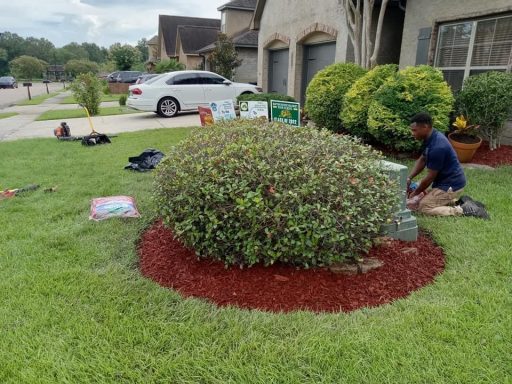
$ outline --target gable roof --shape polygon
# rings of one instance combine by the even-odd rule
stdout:
[[[166,52],[169,57],[173,57],[177,56],[176,51],[176,45],[179,26],[188,26],[211,27],[220,29],[221,24],[220,19],[211,19],[179,16],[159,15],[159,34],[161,34],[160,38],[163,39]]]
[[[185,54],[197,54],[197,52],[200,48],[213,43],[216,41],[220,30],[219,28],[204,27],[190,26],[178,26],[178,38]]]
[[[257,0],[256,6],[254,12],[253,19],[251,24],[251,28],[254,29],[258,30],[260,27],[260,23],[263,12],[264,9],[266,4],[266,0]]]
[[[232,38],[233,43],[236,48],[253,48],[258,49],[258,38],[259,34],[258,31],[246,29],[237,35]],[[198,54],[210,52],[215,48],[215,41],[210,44],[201,48],[196,51]]]
[[[225,9],[235,9],[253,11],[256,7],[257,0],[233,0],[223,5],[218,8],[218,11],[221,11]]]
[[[156,35],[152,37],[147,43],[149,45],[157,45],[158,43],[158,35]]]

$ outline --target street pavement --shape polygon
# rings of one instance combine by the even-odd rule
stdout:
[[[22,83],[19,83],[17,89],[0,89],[0,109],[8,107],[13,105],[24,100],[27,100],[28,98],[27,88],[22,86]],[[33,97],[48,93],[46,90],[46,85],[42,83],[33,83],[33,85],[30,89],[31,94]],[[49,91],[52,92],[63,89],[63,85],[59,83],[49,83],[48,86]]]
[[[62,99],[69,96],[69,92],[64,92],[55,97],[45,100],[42,104],[33,106],[14,106],[0,109],[0,112],[16,112],[20,115],[5,119],[0,119],[0,141],[9,141],[27,138],[53,137],[53,130],[60,124],[62,120],[34,121],[38,116],[46,111],[56,109],[68,109],[79,108],[75,104],[59,104]],[[136,113],[132,114],[109,116],[98,116],[92,117],[93,124],[96,131],[109,134],[164,128],[191,127],[200,125],[198,113],[183,114],[173,118],[161,118],[154,113]],[[91,130],[88,119],[84,118],[66,119],[73,136],[83,136],[89,134]],[[119,105],[115,102],[101,104],[104,106],[112,106]]]

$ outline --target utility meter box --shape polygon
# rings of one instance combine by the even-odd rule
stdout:
[[[408,241],[416,241],[418,237],[418,228],[416,219],[407,208],[406,204],[407,196],[407,184],[408,168],[402,165],[386,161],[382,161],[382,166],[388,173],[390,178],[396,181],[396,186],[398,190],[400,201],[391,223],[384,224],[381,229],[382,234],[399,240]]]

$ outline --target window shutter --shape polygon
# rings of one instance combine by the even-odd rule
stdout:
[[[419,28],[419,32],[416,57],[416,65],[428,64],[429,53],[431,37],[432,29],[430,26],[425,28]]]

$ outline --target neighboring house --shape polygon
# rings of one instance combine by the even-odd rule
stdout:
[[[215,41],[217,35],[212,33],[212,29],[216,29],[218,34],[221,27],[221,19],[212,19],[178,16],[159,15],[158,47],[156,57],[156,61],[168,59],[185,60],[181,62],[187,66],[187,69],[196,69],[196,58],[200,56],[196,52],[188,53],[184,53],[191,46],[197,47],[196,50]],[[189,31],[182,28],[180,36],[179,32],[181,27],[195,27],[194,31],[202,36],[197,41],[189,42],[184,41],[185,36],[190,37]],[[205,39],[205,36],[212,36],[212,40]],[[199,32],[202,27],[205,32]]]
[[[235,70],[234,80],[240,82],[256,83],[258,79],[257,74],[258,42],[258,31],[250,29],[250,27],[257,1],[258,0],[234,0],[225,4],[218,8],[221,13],[221,32],[225,33],[233,42],[239,58],[242,62],[240,67]],[[204,57],[204,66],[206,70],[211,70],[208,59],[215,46],[215,42],[204,46],[196,52],[200,54]]]
[[[353,48],[349,42],[344,10],[339,0],[258,0],[254,16],[252,27],[259,30],[258,83],[265,91],[286,94],[304,102],[305,89],[314,75],[326,66],[335,62],[353,61]],[[387,63],[398,62],[400,54],[399,44],[396,42],[401,40],[404,20],[404,12],[399,5],[399,1],[391,0],[385,19],[382,48],[378,59],[379,63]],[[379,16],[375,11],[374,18]]]
[[[159,54],[159,36],[155,35],[147,42],[148,54],[148,62],[155,62],[158,60]]]
[[[178,61],[186,65],[186,69],[203,69],[203,57],[197,52],[199,49],[216,41],[220,30],[214,27],[179,26],[178,29],[176,51],[178,55]]]

